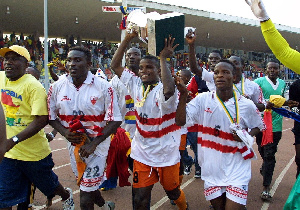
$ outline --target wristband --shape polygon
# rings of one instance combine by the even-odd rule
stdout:
[[[54,139],[55,135],[51,132],[47,133]]]

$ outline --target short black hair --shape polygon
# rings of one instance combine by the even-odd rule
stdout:
[[[218,64],[222,62],[224,62],[230,64],[233,68],[233,69],[232,73],[235,74],[237,70],[235,64],[230,61],[227,59],[221,59]]]
[[[87,61],[91,62],[92,60],[92,56],[91,52],[88,48],[81,46],[75,46],[71,48],[70,47],[69,52],[75,50],[80,51],[84,53],[85,53]]]
[[[268,63],[273,62],[279,64],[280,66],[280,63],[278,59],[272,59],[267,62]]]
[[[223,57],[221,51],[217,50],[213,50],[209,53],[218,53],[220,56],[222,60]]]
[[[160,68],[160,63],[159,59],[155,56],[151,55],[147,55],[141,58],[144,59],[152,60],[155,64],[158,69]]]

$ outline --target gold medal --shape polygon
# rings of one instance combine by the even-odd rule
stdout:
[[[136,102],[135,105],[137,107],[143,107],[144,103],[144,101],[138,101],[140,102]]]

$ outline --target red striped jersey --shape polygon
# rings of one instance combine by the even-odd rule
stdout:
[[[102,134],[101,132],[105,126],[107,121],[123,121],[119,110],[117,98],[114,90],[106,80],[96,77],[89,71],[87,77],[81,87],[77,88],[73,85],[72,78],[68,75],[62,77],[49,88],[48,99],[49,119],[54,120],[58,118],[64,127],[69,128],[69,123],[74,119],[79,119],[87,131],[90,137],[95,137]],[[108,149],[111,141],[108,139],[99,144],[95,152],[102,155],[107,155]]]
[[[166,100],[163,91],[163,85],[160,81],[147,95],[144,105],[141,107],[135,107],[136,123],[136,130],[134,138],[132,142],[131,151],[131,157],[136,160],[150,166],[161,167],[174,165],[179,162],[180,158],[179,149],[181,134],[180,127],[175,124],[175,117],[178,101],[178,92],[177,89],[173,96]],[[131,72],[125,69],[120,79],[127,88],[135,103],[141,101],[143,97],[143,85],[139,77],[136,76]]]
[[[228,117],[220,103],[216,97],[216,93],[214,91],[200,94],[189,103],[188,103],[186,108],[187,112],[186,126],[189,126],[193,124],[199,124],[198,129],[198,160],[201,167],[202,174],[201,176],[203,180],[217,186],[240,185],[247,185],[251,177],[251,163],[250,159],[255,155],[243,142],[234,141],[232,133],[229,128],[231,123]],[[259,112],[253,102],[245,97],[240,96],[238,97],[239,117],[240,126],[244,129],[252,129],[258,127],[259,129],[263,129],[264,125]],[[236,116],[234,97],[224,103],[233,118],[237,117]]]

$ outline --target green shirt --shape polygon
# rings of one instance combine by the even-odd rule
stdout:
[[[263,95],[266,101],[268,101],[270,97],[270,95],[277,95],[284,96],[286,85],[284,81],[280,79],[277,79],[278,86],[275,90],[273,87],[267,79],[266,77],[262,77],[257,79],[253,82],[256,82],[260,87],[262,89]],[[272,111],[272,120],[273,132],[283,131],[282,130],[282,121],[283,117],[275,112]]]

